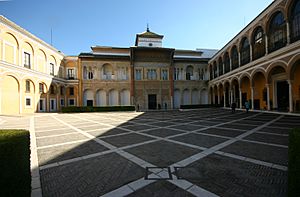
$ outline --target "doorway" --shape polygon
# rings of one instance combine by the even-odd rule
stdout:
[[[41,112],[45,112],[45,99],[40,99],[39,102],[38,107],[38,111]]]
[[[93,106],[93,100],[87,100],[87,106]]]
[[[56,111],[56,99],[50,99],[50,111]]]
[[[156,109],[157,104],[156,95],[155,94],[151,94],[149,95],[148,96],[148,109]]]
[[[287,81],[278,81],[277,84],[277,106],[278,110],[283,111],[288,111],[289,103],[289,86]]]

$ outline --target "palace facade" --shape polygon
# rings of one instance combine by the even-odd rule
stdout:
[[[300,0],[275,0],[251,22],[219,51],[207,49],[183,50],[163,47],[163,36],[150,31],[148,27],[145,32],[136,35],[134,46],[125,48],[115,47],[93,46],[90,52],[81,53],[77,56],[69,56],[64,54],[22,28],[4,17],[0,15],[0,114],[18,114],[40,112],[51,112],[60,111],[63,106],[100,106],[133,105],[139,110],[166,109],[177,109],[180,105],[197,104],[219,104],[229,107],[234,101],[241,109],[248,100],[252,109],[271,110],[279,110],[293,112],[300,111]]]
[[[220,50],[215,54],[209,62],[210,77],[209,86],[211,103],[229,106],[232,102],[236,102],[237,106],[242,108],[247,100],[252,109],[288,111],[293,112],[300,111],[300,8],[300,0],[275,0],[259,15],[230,41]]]
[[[22,28],[2,16],[0,20],[0,114],[18,114],[40,112],[53,112],[60,111],[63,106],[106,106],[133,105],[140,110],[163,109],[179,108],[180,104],[208,104],[209,100],[208,93],[208,80],[209,74],[207,66],[209,59],[218,51],[205,49],[189,50],[180,50],[172,48],[164,48],[162,44],[163,36],[152,32],[148,28],[145,32],[136,35],[135,46],[126,48],[95,46],[91,47],[92,51],[87,53],[81,53],[77,56],[67,56]]]

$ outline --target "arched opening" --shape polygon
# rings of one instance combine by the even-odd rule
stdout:
[[[214,61],[213,66],[214,78],[217,78],[218,76],[218,69],[216,61]]]
[[[191,104],[190,91],[187,89],[186,88],[183,92],[183,103],[184,105],[188,105]]]
[[[55,84],[51,84],[49,90],[49,97],[50,101],[49,99],[50,105],[50,111],[56,111],[57,109],[57,95],[56,97],[57,91],[57,85]]]
[[[230,101],[231,103],[230,98],[230,86],[229,82],[225,82],[224,87],[225,93],[224,97],[225,103],[225,107],[230,107]]]
[[[20,107],[19,82],[15,77],[11,76],[8,75],[8,76],[3,77],[1,84],[1,90],[2,88],[1,95],[1,113],[6,115],[19,114],[20,112]]]
[[[283,15],[282,12],[276,12],[272,17],[269,24],[268,33],[268,48],[269,52],[272,52],[277,50],[285,46],[287,42],[286,23]]]
[[[213,72],[213,65],[209,65],[209,73],[210,77],[209,75],[210,79],[209,77],[210,80],[214,79]]]
[[[43,82],[39,82],[39,90],[40,98],[38,104],[38,110],[39,112],[43,112],[47,111],[48,107],[47,106],[47,102],[49,102],[47,98],[48,89],[47,88],[46,84]]]
[[[224,91],[223,84],[220,84],[218,87],[218,95],[220,95],[220,99],[219,97],[220,103],[219,104],[223,106],[224,106]]]
[[[275,110],[284,111],[288,111],[289,109],[289,85],[287,81],[287,74],[285,69],[283,66],[277,65],[279,66],[274,66],[268,73],[268,84],[270,84],[270,98],[272,105],[272,106]]]
[[[218,64],[219,72],[219,76],[223,75],[223,62],[221,57],[219,57]]]
[[[300,2],[299,0],[295,0],[293,4],[292,8],[290,12],[290,18],[289,16],[290,22],[290,32],[291,42],[294,42],[300,39]]]
[[[230,72],[230,60],[228,52],[226,52],[224,58],[224,65],[225,69],[224,73],[226,73]]]
[[[246,37],[242,39],[241,44],[241,65],[244,65],[250,62],[250,45],[248,40]]]
[[[258,73],[255,73],[252,79],[253,95],[254,93],[253,97],[254,101],[253,102],[254,106],[252,107],[255,109],[267,109],[267,92],[265,75],[261,72],[256,72]]]
[[[192,92],[192,104],[194,104],[195,105],[200,103],[199,98],[199,91],[197,89],[193,89]]]
[[[298,112],[300,112],[300,77],[299,79],[300,73],[300,60],[297,60],[292,66],[290,73],[290,78],[292,82],[292,91],[293,109],[294,107],[293,111]]]
[[[112,80],[114,77],[114,73],[112,65],[108,64],[105,64],[103,67],[103,79],[110,80]]]
[[[232,83],[231,81],[232,87],[232,98],[233,96],[232,100],[233,99],[231,103],[234,102],[235,102],[237,107],[240,107],[240,101],[239,88],[239,84],[237,79],[233,79]]]
[[[107,105],[106,92],[103,90],[98,90],[96,93],[96,102],[97,106],[105,106]]]
[[[253,60],[255,60],[265,55],[265,36],[262,27],[258,26],[254,31],[252,38],[252,56]]]
[[[214,93],[214,102],[213,100],[214,104],[221,104],[219,102],[218,93],[218,89],[216,84],[213,89]]]
[[[3,60],[9,63],[14,64],[18,64],[18,55],[19,45],[18,41],[15,36],[8,32],[4,34],[3,41],[4,39],[3,46],[3,50],[4,48],[3,55]]]
[[[246,76],[245,76],[241,78],[240,81],[241,94],[242,98],[241,96],[242,101],[241,102],[243,107],[245,107],[245,102],[248,101],[251,105],[251,96],[250,79]]]
[[[186,80],[193,80],[194,79],[193,76],[193,66],[189,65],[188,67],[187,65],[186,72]]]
[[[202,89],[200,95],[201,93],[201,104],[209,104],[208,97],[208,93],[207,89]]]
[[[110,90],[109,93],[108,98],[109,104],[108,102],[109,106],[115,106],[119,105],[118,98],[118,91],[116,90]]]
[[[88,89],[89,90],[85,90],[84,93],[84,106],[93,106],[94,104],[94,93],[93,91]]]
[[[26,41],[22,47],[23,51],[22,58],[23,56],[22,66],[23,66],[30,69],[33,68],[34,64],[33,66],[34,60],[33,62],[34,58],[34,51],[32,46],[27,42]]]
[[[232,70],[233,70],[239,67],[239,61],[237,48],[238,47],[234,46],[231,51],[231,56],[232,66]]]
[[[128,105],[126,106],[130,105],[130,91],[128,90],[123,90],[120,92],[121,104],[122,105],[124,106]]]
[[[180,109],[181,101],[181,95],[180,90],[176,89],[175,91],[174,89],[174,108],[178,109],[179,107]]]

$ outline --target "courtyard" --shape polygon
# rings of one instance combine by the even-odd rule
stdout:
[[[287,196],[288,133],[291,128],[300,127],[300,117],[269,113],[236,111],[233,115],[229,110],[217,109],[205,109],[181,111],[127,112],[95,113],[67,114],[52,113],[38,114],[32,116],[16,117],[0,116],[0,128],[20,128],[30,130],[31,136],[32,163],[36,163],[36,168],[32,169],[33,180],[32,184],[34,196],[92,196]]]

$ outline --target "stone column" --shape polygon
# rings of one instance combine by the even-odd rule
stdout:
[[[212,103],[213,104],[215,104],[215,92],[213,88],[212,96],[213,94]]]
[[[292,80],[288,80],[289,88],[289,112],[293,112],[293,96],[292,87],[293,81]]]
[[[220,91],[218,89],[218,104],[222,104],[220,102],[221,99],[220,98]]]
[[[240,101],[239,99],[240,104],[240,108],[242,108],[242,89],[241,88],[239,89]]]
[[[287,44],[290,44],[290,34],[289,23],[287,20],[286,24],[287,30]]]
[[[242,53],[238,52],[238,65],[240,68],[241,64],[241,54]]]
[[[266,33],[265,38],[265,51],[266,51],[265,55],[269,54],[268,53],[268,37]]]
[[[266,84],[267,92],[267,110],[271,110],[270,101],[270,84]]]
[[[253,59],[253,58],[252,55],[253,57],[252,50],[252,44],[250,44],[250,63]],[[251,43],[251,42],[250,41],[250,43]]]
[[[223,91],[224,97],[224,107],[226,107],[226,91]]]
[[[229,104],[233,103],[233,90],[231,88],[230,93],[230,100]]]
[[[230,71],[228,72],[232,71],[232,63],[231,56],[229,56],[230,64]]]
[[[251,87],[251,108],[254,109],[254,87]]]

